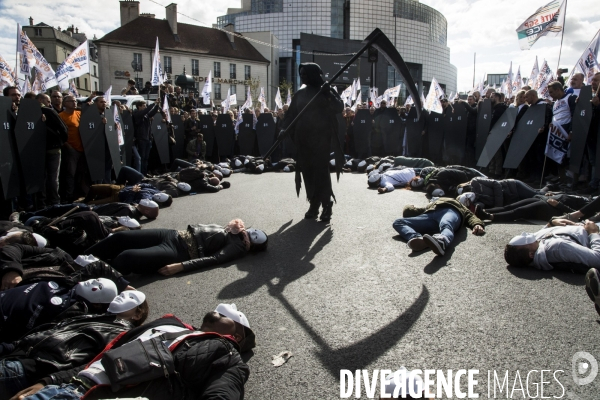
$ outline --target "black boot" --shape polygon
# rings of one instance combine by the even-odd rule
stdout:
[[[319,211],[320,203],[317,201],[311,201],[309,210],[305,213],[305,219],[314,219],[318,217]]]
[[[332,211],[333,201],[328,202],[330,203],[324,203],[323,206],[323,210],[319,218],[320,218],[321,221],[330,221],[332,215]]]

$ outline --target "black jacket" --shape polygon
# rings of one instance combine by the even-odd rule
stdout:
[[[152,400],[191,399],[219,399],[236,400],[244,398],[244,385],[249,375],[249,368],[242,360],[236,343],[226,338],[215,334],[187,340],[173,351],[174,364],[177,375],[169,381],[165,379],[158,379],[120,390],[117,394],[119,398],[125,398],[146,397]],[[117,348],[136,339],[143,333],[149,329],[165,325],[171,325],[191,329],[173,316],[166,316],[131,330],[115,340],[112,348]],[[83,368],[79,367],[51,375],[43,380],[47,384],[57,384],[66,383]],[[86,392],[86,399],[104,399],[117,397],[111,390],[109,386],[97,386]]]
[[[504,205],[503,186],[500,181],[487,178],[474,178],[471,182],[471,191],[476,194],[475,203],[478,204],[482,204],[485,208],[500,207]]]
[[[247,252],[242,239],[242,234],[235,235],[225,231],[223,227],[214,224],[208,225],[198,225],[188,225],[188,231],[192,233],[195,239],[199,255],[199,258],[183,262],[184,271],[189,271],[224,263],[243,257]]]
[[[152,140],[151,131],[151,119],[160,109],[158,104],[154,103],[152,106],[148,106],[143,110],[138,110],[133,113],[134,128],[134,133],[136,140],[142,139],[147,140]]]
[[[509,107],[505,105],[507,104],[501,103],[497,103],[497,104],[493,106],[492,113],[492,115],[490,123],[490,131],[491,131],[498,120],[506,110]]]
[[[67,140],[68,138],[68,128],[55,110],[50,107],[41,107],[42,113],[46,118],[45,124],[46,124],[46,150],[56,149],[60,149]]]
[[[431,184],[438,184],[445,193],[446,198],[456,196],[456,187],[460,184],[468,182],[475,177],[480,176],[477,172],[469,168],[460,166],[450,166],[438,169],[426,178],[426,185]]]
[[[14,343],[14,350],[9,354],[1,355],[3,360],[17,360],[22,363],[28,382],[33,383],[51,374],[77,367],[83,366],[88,363],[103,350],[106,345],[122,332],[134,328],[130,322],[122,320],[111,314],[102,315],[84,315],[64,320],[56,324],[47,324],[40,326]]]

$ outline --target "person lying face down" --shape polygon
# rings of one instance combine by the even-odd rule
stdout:
[[[131,273],[151,273],[156,272],[168,276],[184,271],[190,271],[225,263],[244,256],[249,252],[254,252],[266,250],[268,243],[268,237],[265,232],[254,228],[246,228],[244,222],[239,219],[231,220],[225,228],[215,224],[205,225],[201,224],[189,225],[187,229],[181,231],[165,229],[130,231],[116,233],[87,249],[86,253],[108,261],[115,269],[124,274]]]
[[[39,380],[51,374],[56,373],[83,366],[88,363],[110,343],[119,334],[142,324],[148,316],[149,307],[144,293],[134,290],[126,290],[114,298],[109,305],[106,314],[87,315],[67,319],[63,322],[41,330],[36,330],[22,337],[17,342],[0,344],[0,375],[4,377],[0,382],[0,397],[8,398]],[[11,371],[15,369],[22,370],[23,376],[12,376]]]

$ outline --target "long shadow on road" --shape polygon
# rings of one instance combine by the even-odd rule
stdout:
[[[269,250],[265,253],[247,257],[238,264],[238,269],[249,272],[246,276],[225,286],[218,295],[218,299],[231,299],[249,295],[268,283],[270,291],[282,292],[286,286],[310,272],[316,267],[311,260],[333,239],[333,232],[327,224],[304,219],[292,226],[291,220],[280,227],[278,231],[269,235],[269,248],[275,250]],[[322,236],[313,245],[314,240],[320,235]]]

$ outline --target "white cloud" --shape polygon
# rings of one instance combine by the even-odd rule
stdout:
[[[539,7],[545,4],[550,0],[537,0],[533,2],[516,2],[512,0],[420,0],[425,4],[429,5],[444,14],[448,22],[448,45],[451,50],[451,62],[458,68],[458,89],[471,89],[473,77],[473,53],[477,51],[476,78],[477,82],[485,73],[506,73],[512,60],[514,73],[520,64],[522,76],[528,76],[537,54],[541,64],[545,57],[554,70],[557,64],[560,38],[541,38],[530,51],[520,51],[515,28]],[[56,0],[48,2],[17,0],[0,0],[0,52],[13,66],[15,54],[16,23],[27,25],[29,16],[34,18],[34,23],[44,22],[51,26],[65,28],[70,25],[75,25],[90,38],[94,36],[101,37],[120,25],[119,0],[94,1],[68,0]],[[570,0],[568,4],[566,27],[560,66],[571,68],[600,27],[600,7],[592,0]],[[218,16],[226,14],[227,8],[241,8],[241,0],[222,0],[218,1],[204,0],[140,0],[140,12],[153,13],[160,19],[165,17],[164,7],[174,1],[178,4],[179,17],[180,22],[210,26],[215,23]]]

